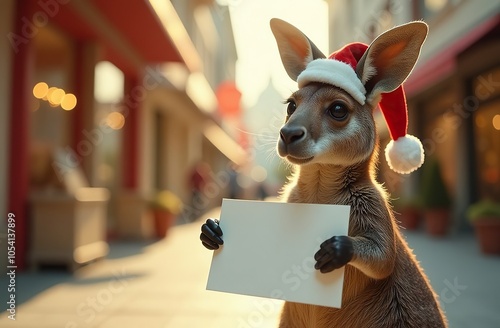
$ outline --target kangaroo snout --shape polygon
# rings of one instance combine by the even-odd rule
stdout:
[[[280,133],[280,137],[283,142],[287,145],[289,145],[293,143],[297,143],[306,138],[307,132],[306,128],[302,126],[285,126],[281,128]]]
[[[277,145],[278,154],[282,157],[287,159],[290,162],[294,164],[304,164],[309,162],[313,159],[314,155],[312,151],[311,139],[309,138],[308,131],[302,124],[298,124],[295,122],[290,125],[290,122],[282,127],[280,131],[280,138]]]

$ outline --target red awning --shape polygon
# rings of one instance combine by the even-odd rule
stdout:
[[[103,48],[103,59],[111,61],[125,73],[135,74],[138,66],[130,60],[130,54],[126,54],[123,50],[117,47],[117,42],[125,43],[139,58],[145,64],[165,62],[183,62],[182,58],[147,0],[90,0],[83,2],[70,2],[66,4],[61,4],[57,13],[51,17],[50,21],[59,27],[73,38],[83,41],[90,40],[96,40]],[[33,1],[33,7],[39,6]]]
[[[424,64],[417,67],[404,84],[406,95],[411,96],[429,87],[442,80],[453,73],[456,68],[456,62],[457,56],[490,31],[496,26],[500,24],[500,15],[496,15],[490,19],[480,24],[463,36],[428,59]]]

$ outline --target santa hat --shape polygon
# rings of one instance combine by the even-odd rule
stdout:
[[[423,147],[419,139],[407,133],[408,118],[405,94],[402,85],[390,93],[382,93],[380,97],[371,97],[368,102],[380,100],[378,104],[382,112],[389,129],[391,140],[385,149],[385,157],[391,169],[399,173],[410,173],[423,165],[424,157]],[[355,71],[358,62],[369,47],[362,43],[352,43],[331,54],[328,58],[316,59],[310,62],[297,78],[299,88],[311,82],[319,82],[334,85],[349,93],[357,102],[363,105],[367,102],[365,84],[376,72],[372,70],[366,70],[360,78]]]

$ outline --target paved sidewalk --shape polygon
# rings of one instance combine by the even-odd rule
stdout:
[[[0,314],[0,327],[44,328],[69,327],[122,328],[132,327],[165,328],[212,328],[276,327],[282,302],[253,297],[206,291],[205,287],[212,254],[203,248],[198,239],[201,222],[174,227],[165,240],[149,243],[112,243],[110,257],[79,270],[73,275],[59,271],[45,271],[21,274],[17,277],[18,295],[16,321],[8,320],[6,311]],[[469,235],[458,235],[443,239],[433,239],[420,232],[406,233],[408,240],[429,276],[436,292],[440,295],[452,328],[500,328],[500,257],[485,257],[480,255],[474,238]],[[0,288],[6,289],[6,279],[0,279]],[[4,307],[5,294],[2,289],[0,296]],[[206,214],[216,217],[218,213]]]
[[[105,259],[83,268],[72,275],[59,271],[45,271],[19,274],[16,283],[20,291],[16,297],[21,304],[17,306],[16,321],[8,320],[6,311],[0,314],[0,327],[32,328],[69,328],[84,327],[113,328],[117,327],[178,328],[210,327],[225,328],[245,327],[249,324],[258,324],[262,327],[273,327],[277,325],[281,302],[205,290],[212,254],[204,248],[199,240],[200,222],[174,227],[164,240],[152,243],[112,243],[110,255]],[[4,291],[0,293],[2,308],[5,308]],[[1,279],[0,288],[6,289],[6,279]],[[210,216],[219,216],[215,212]]]

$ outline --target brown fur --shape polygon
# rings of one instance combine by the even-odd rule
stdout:
[[[293,203],[342,204],[351,205],[350,225],[348,234],[353,240],[355,253],[354,258],[346,267],[343,294],[342,309],[338,309],[286,302],[283,310],[280,327],[371,327],[445,327],[446,323],[429,283],[411,250],[400,234],[384,189],[375,181],[375,164],[379,146],[370,141],[372,135],[375,141],[374,123],[369,105],[359,106],[351,111],[356,118],[364,124],[355,142],[339,146],[335,151],[337,156],[355,159],[359,151],[367,154],[363,161],[350,165],[345,165],[314,163],[296,167],[296,171],[284,190],[282,196],[285,201]],[[304,105],[295,112],[303,111],[303,119],[317,120],[310,125],[312,130],[321,133],[322,124],[318,124],[318,114],[310,113],[316,107],[322,107],[313,99],[321,99],[326,102],[350,96],[336,88],[325,85],[310,85],[298,91],[294,96],[312,103],[311,107]],[[351,99],[350,104],[355,106],[356,102]]]
[[[296,104],[296,110],[286,118],[284,128],[300,128],[306,131],[305,135],[290,142],[285,141],[283,135],[278,144],[278,154],[297,166],[288,184],[284,187],[282,197],[284,201],[292,203],[340,204],[351,206],[348,237],[352,242],[354,254],[351,260],[345,267],[344,285],[341,309],[286,302],[281,317],[280,328],[368,327],[373,328],[416,327],[446,327],[447,323],[428,281],[411,250],[400,233],[385,191],[375,178],[378,147],[375,125],[372,113],[381,92],[386,91],[385,86],[398,87],[410,72],[416,59],[420,45],[418,44],[417,53],[412,63],[408,64],[408,49],[404,50],[403,73],[371,67],[365,69],[377,72],[368,95],[373,100],[360,106],[349,94],[334,86],[318,83],[311,83],[292,94],[289,100]],[[287,23],[276,21],[272,25],[287,72],[293,79],[303,69],[304,61],[300,56],[311,52],[289,48],[286,43],[292,38],[295,49],[311,41],[300,37]],[[348,109],[348,118],[344,121],[337,121],[325,114],[325,108],[339,101]],[[382,53],[379,57],[363,59],[363,63],[384,61],[384,66],[393,68],[390,56],[399,57],[390,49],[372,48],[373,52]],[[379,43],[385,46],[394,39],[400,42],[401,35],[410,40],[412,30],[421,28],[414,25],[399,32],[392,32]],[[363,76],[363,68],[358,75]]]

